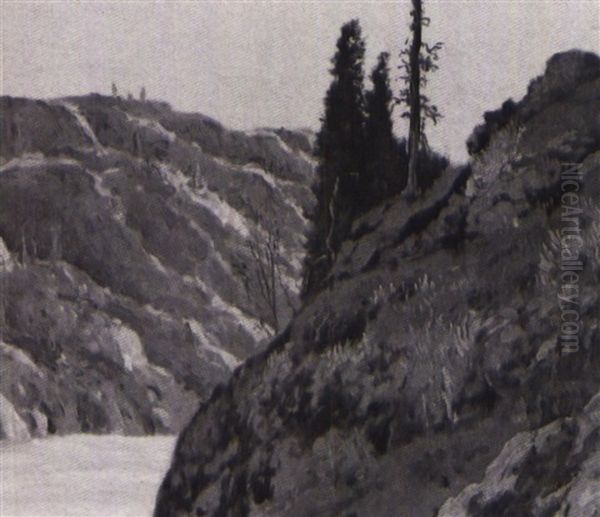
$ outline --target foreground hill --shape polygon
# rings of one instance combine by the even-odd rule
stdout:
[[[214,392],[181,434],[172,461],[157,498],[156,515],[271,515],[418,516],[503,515],[593,515],[600,510],[598,462],[600,458],[600,60],[595,55],[572,52],[553,56],[544,75],[532,82],[526,98],[489,114],[470,142],[473,158],[467,168],[447,170],[424,197],[410,204],[401,197],[376,208],[354,224],[354,232],[337,257],[329,288],[308,301],[286,330],[263,352],[237,369],[227,386]],[[561,173],[570,167],[578,173],[575,201],[581,209],[574,221],[565,221]],[[580,258],[576,293],[565,303],[565,277],[561,275],[561,258]],[[567,309],[578,330],[578,347],[559,334]],[[582,245],[565,244],[563,228],[577,223]]]
[[[237,365],[260,348],[276,330],[275,323],[287,322],[297,303],[306,221],[313,200],[310,188],[314,164],[309,133],[263,130],[250,133],[229,131],[205,116],[173,112],[167,105],[92,95],[46,102],[6,97],[0,98],[2,140],[0,146],[0,302],[0,437],[21,437],[80,432],[143,433],[177,431],[217,383],[226,380]],[[272,236],[276,236],[278,322],[260,300],[253,269],[257,263],[253,248]]]

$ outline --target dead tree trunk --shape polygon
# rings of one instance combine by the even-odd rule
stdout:
[[[420,94],[421,76],[420,55],[422,43],[422,0],[412,0],[413,6],[412,16],[413,18],[412,27],[413,36],[410,54],[410,90],[409,94],[410,102],[409,150],[408,186],[407,187],[409,195],[414,196],[417,191],[417,177],[419,162],[419,153],[421,134],[421,104]]]

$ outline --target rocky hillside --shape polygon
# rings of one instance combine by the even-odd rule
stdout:
[[[411,203],[400,197],[376,208],[355,223],[352,238],[344,244],[332,272],[331,287],[310,299],[287,328],[265,351],[245,363],[226,386],[215,391],[180,436],[171,465],[158,495],[155,515],[230,515],[457,516],[594,515],[600,512],[600,415],[599,410],[600,368],[600,59],[594,55],[572,52],[553,56],[544,75],[533,82],[526,97],[503,111],[491,112],[471,140],[472,159],[468,167],[448,169],[425,196]],[[577,277],[561,275],[561,267],[579,260]],[[578,227],[579,241],[566,239],[565,227]],[[571,184],[560,174],[571,168]],[[577,195],[560,198],[565,189]]]
[[[251,133],[230,131],[205,116],[173,112],[168,105],[92,95],[46,102],[6,97],[0,98],[2,140],[0,146],[0,409],[0,437],[40,436],[49,433],[92,432],[144,433],[178,431],[217,383],[225,381],[237,365],[268,342],[270,336],[289,319],[297,304],[307,213],[311,208],[313,166],[311,134],[281,130],[261,130]],[[266,243],[270,243],[277,275],[273,291],[278,311],[274,317],[259,288],[257,273]]]

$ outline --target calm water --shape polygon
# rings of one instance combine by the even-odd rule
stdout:
[[[176,437],[137,437],[80,435],[65,436],[20,443],[0,443],[0,516],[5,517],[25,516],[30,517],[119,517],[123,516],[142,517],[151,515],[158,486],[168,468]]]

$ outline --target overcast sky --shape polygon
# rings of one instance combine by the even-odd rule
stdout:
[[[137,94],[144,84],[149,97],[168,101],[178,110],[203,112],[231,127],[246,129],[259,126],[318,127],[323,97],[330,80],[328,70],[341,24],[355,16],[360,19],[367,42],[367,69],[381,50],[389,50],[395,56],[408,33],[409,2],[370,1],[198,2],[13,2],[2,0],[2,94],[45,98],[92,92],[110,93],[111,82],[117,82],[120,92]],[[426,11],[432,20],[424,35],[429,42],[444,41],[440,70],[432,79],[428,92],[445,116],[429,137],[432,145],[457,160],[465,159],[464,141],[485,110],[497,108],[507,97],[521,98],[530,79],[543,71],[545,61],[555,52],[575,48],[600,51],[600,1],[519,0],[425,1]]]

